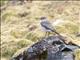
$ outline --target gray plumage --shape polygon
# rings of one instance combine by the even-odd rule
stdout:
[[[41,23],[41,26],[45,32],[54,32],[59,35],[58,31],[57,33],[56,31],[51,24],[46,18],[47,17],[42,17],[41,20],[40,25]]]
[[[41,26],[45,28],[47,30],[53,31],[53,28],[51,24],[49,23],[51,22],[46,21],[42,21],[41,24]]]

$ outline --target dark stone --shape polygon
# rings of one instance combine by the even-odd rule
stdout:
[[[58,37],[60,36],[50,36],[46,38],[42,38],[41,41],[38,42],[34,44],[29,48],[23,51],[24,52],[19,54],[19,55],[16,56],[12,55],[15,57],[12,57],[12,60],[74,60],[73,52],[74,50],[79,48],[79,47],[72,45],[67,45]]]

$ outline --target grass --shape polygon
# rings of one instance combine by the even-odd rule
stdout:
[[[57,19],[63,19],[61,20],[65,22],[60,24],[57,24],[55,27],[60,34],[66,35],[66,37],[69,37],[73,39],[70,41],[76,41],[74,40],[78,41],[80,38],[80,37],[76,37],[76,35],[79,31],[79,17],[78,19],[80,8],[79,10],[80,4],[79,0],[78,2],[74,2],[72,1],[70,2],[66,1],[68,2],[63,1],[65,2],[61,1],[43,1],[43,3],[40,1],[34,1],[31,3],[28,2],[24,4],[20,5],[16,4],[18,5],[10,5],[10,2],[7,1],[0,1],[1,4],[2,2],[2,6],[1,7],[5,6],[7,4],[6,2],[8,2],[9,5],[8,5],[6,9],[4,9],[1,13],[1,19],[2,17],[1,22],[1,43],[2,43],[1,45],[2,57],[7,58],[9,57],[10,58],[14,53],[20,49],[21,49],[29,45],[34,43],[35,42],[39,41],[39,37],[40,38],[44,36],[44,33],[41,31],[39,23],[39,18],[42,16],[46,16],[49,20],[50,22],[55,23],[53,22]],[[26,11],[27,15],[25,13]],[[78,44],[80,44],[79,41]],[[17,1],[16,3],[18,3]],[[68,40],[70,40],[69,38]]]
[[[80,49],[78,49],[74,52],[75,60],[80,60]]]

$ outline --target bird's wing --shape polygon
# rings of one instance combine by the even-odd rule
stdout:
[[[41,22],[41,26],[45,27],[44,28],[52,31],[53,29],[53,27],[50,22],[46,21],[42,21],[44,22]]]
[[[54,32],[60,36],[61,36],[57,31],[56,33],[55,27],[54,29],[50,22],[46,21],[42,21],[44,22],[41,22],[41,26],[48,30],[52,30],[50,31]]]

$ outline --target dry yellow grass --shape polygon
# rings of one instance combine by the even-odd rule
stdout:
[[[76,37],[76,34],[80,32],[80,22],[79,24],[80,20],[79,16],[80,14],[80,2],[78,1],[32,1],[32,3],[27,2],[24,4],[20,5],[18,4],[12,5],[10,1],[8,4],[8,5],[5,10],[2,10],[1,15],[2,19],[1,20],[1,42],[2,46],[1,44],[2,52],[2,57],[7,56],[7,57],[11,57],[16,51],[28,45],[38,41],[38,37],[39,38],[44,36],[44,33],[40,30],[39,19],[42,16],[46,16],[53,25],[55,25],[55,27],[60,34],[66,35],[67,39],[74,42],[75,43],[76,41],[76,44],[80,44],[79,39],[80,41],[80,37]],[[3,6],[0,6],[3,8],[6,4],[7,3],[3,4]],[[3,2],[8,2],[6,1],[5,1]],[[26,41],[26,43],[23,42]],[[18,3],[17,1],[16,3]],[[19,46],[18,44],[19,42]]]

